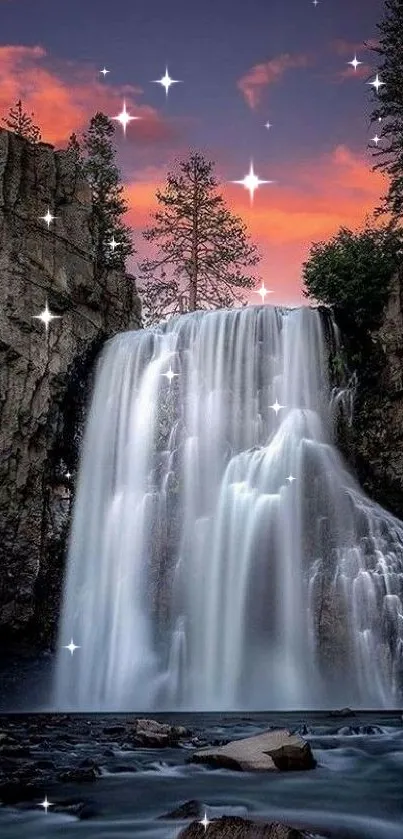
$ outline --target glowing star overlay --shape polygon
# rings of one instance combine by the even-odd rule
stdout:
[[[117,120],[122,126],[124,135],[126,135],[126,129],[128,124],[133,120],[141,119],[139,117],[130,115],[126,109],[126,103],[124,99],[122,111],[116,117],[112,117],[112,119]]]
[[[290,474],[286,479],[291,484],[294,480],[295,482],[296,478]]]
[[[276,415],[276,417],[280,409],[284,408],[285,406],[279,404],[277,400],[277,398],[275,402],[275,403],[269,407],[275,411]]]
[[[267,180],[261,180],[255,173],[253,167],[253,161],[251,161],[249,173],[241,180],[232,181],[232,183],[243,185],[250,193],[251,203],[253,202],[254,193],[260,185],[267,184],[271,184],[275,181]]]
[[[366,84],[369,84],[375,88],[377,93],[379,92],[379,87],[384,85],[385,83],[380,80],[379,77],[378,73],[377,73],[374,81],[373,82],[369,82]]]
[[[380,139],[377,134],[372,138],[371,137],[371,142],[372,140],[375,144],[377,146],[380,140]]]
[[[50,223],[57,217],[55,216],[54,216],[50,213],[49,206],[46,213],[43,217],[39,217],[40,219],[45,221],[49,230]]]
[[[165,75],[160,79],[158,80],[153,80],[152,84],[153,83],[157,83],[160,84],[165,88],[166,96],[168,96],[168,92],[171,85],[177,83],[181,83],[180,80],[171,79],[168,72],[168,68],[166,67]]]
[[[205,831],[205,833],[207,829],[210,823],[211,823],[207,817],[207,815],[205,811],[203,820],[199,821],[200,824],[203,825]]]
[[[105,243],[110,246],[113,252],[115,251],[116,247],[117,247],[121,244],[120,242],[116,242],[114,236],[112,236],[112,238],[109,242]]]
[[[171,365],[167,373],[161,374],[162,375],[166,377],[169,381],[169,384],[171,384],[172,380],[174,377],[179,375],[178,373],[174,373],[172,370]]]
[[[270,129],[271,126],[272,128],[272,125],[269,121],[265,123],[265,128]]]
[[[261,296],[262,302],[263,303],[266,296],[267,295],[273,293],[273,291],[265,288],[263,281],[260,289],[254,291]]]
[[[46,795],[44,801],[37,805],[43,807],[46,813],[47,813],[49,807],[54,806],[54,804],[48,801],[47,797]]]
[[[104,77],[105,79],[106,74],[107,74],[111,71],[109,70],[104,67],[104,68],[99,71]]]
[[[364,62],[357,60],[357,56],[355,55],[353,60],[348,62],[347,63],[353,67],[356,72],[358,66]]]
[[[69,650],[72,656],[74,655],[75,650],[81,648],[75,644],[72,638],[70,644],[63,647],[64,648]]]
[[[46,301],[45,309],[41,313],[41,314],[36,316],[32,316],[33,318],[41,320],[44,324],[47,333],[50,322],[54,319],[59,319],[62,317],[57,315],[53,315],[50,311],[48,307],[48,301]]]

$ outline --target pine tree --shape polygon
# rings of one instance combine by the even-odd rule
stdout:
[[[82,152],[81,148],[80,143],[75,132],[70,135],[66,149],[66,150],[70,152],[76,165],[81,168],[83,163],[82,156]]]
[[[14,108],[10,108],[9,112],[7,117],[3,117],[2,120],[6,125],[8,129],[16,134],[25,138],[34,144],[38,143],[41,139],[41,135],[39,127],[34,124],[32,118],[34,114],[29,115],[23,111],[22,105],[22,101],[18,100]]]
[[[244,273],[243,268],[256,265],[261,260],[255,246],[248,240],[244,224],[226,208],[222,196],[217,193],[217,182],[212,175],[213,164],[205,159],[200,153],[193,153],[187,161],[180,162],[177,172],[168,174],[165,192],[157,191],[156,197],[160,207],[153,215],[155,224],[142,233],[146,240],[157,244],[157,255],[155,259],[145,259],[139,266],[143,286],[139,287],[142,297],[146,323],[156,322],[164,317],[182,312],[221,307],[227,308],[244,299],[239,289],[252,289],[256,282]],[[170,277],[165,276],[165,268],[170,268]]]
[[[391,213],[392,227],[402,220],[403,212],[403,0],[385,0],[385,17],[377,27],[380,31],[379,46],[370,46],[371,50],[380,56],[381,62],[377,72],[382,83],[376,95],[378,102],[371,114],[372,121],[382,120],[380,131],[381,146],[374,151],[374,156],[382,159],[374,165],[373,169],[380,169],[390,177],[389,193],[381,199],[383,203],[376,211],[376,216],[385,213]]]
[[[132,242],[130,228],[124,224],[122,218],[128,208],[122,195],[123,187],[119,170],[115,163],[116,152],[111,141],[116,127],[105,114],[98,112],[91,118],[88,130],[84,133],[82,143],[82,170],[92,190],[93,214],[93,230],[96,243],[95,258],[96,271],[101,272],[112,268],[125,269],[125,258],[135,252]],[[70,149],[80,160],[81,148],[76,136],[70,137]],[[108,244],[113,238],[118,244],[115,249]]]

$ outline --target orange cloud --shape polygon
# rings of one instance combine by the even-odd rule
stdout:
[[[114,116],[120,112],[125,97],[129,113],[142,118],[128,126],[126,141],[141,144],[171,139],[176,133],[172,125],[161,118],[157,111],[149,106],[133,102],[141,91],[138,87],[127,85],[119,87],[102,82],[96,70],[68,62],[57,72],[48,66],[47,53],[41,46],[30,47],[9,45],[0,47],[0,111],[4,117],[19,98],[23,101],[24,110],[34,114],[34,122],[40,126],[43,140],[55,145],[64,144],[73,131],[79,131],[87,126],[90,117],[98,110]]]
[[[308,56],[304,55],[297,55],[283,54],[266,62],[260,63],[252,67],[242,78],[238,80],[237,85],[241,91],[247,103],[251,109],[255,109],[261,100],[264,89],[274,82],[278,81],[288,69],[307,66],[309,62]]]
[[[338,146],[328,155],[298,163],[294,167],[288,164],[276,171],[277,184],[262,186],[257,192],[251,207],[248,194],[241,186],[225,183],[220,186],[229,208],[243,220],[251,237],[258,246],[263,258],[256,273],[263,277],[267,287],[274,291],[269,300],[272,304],[297,305],[307,301],[302,294],[301,265],[308,257],[311,244],[316,241],[325,241],[334,236],[342,225],[357,231],[365,225],[365,214],[371,214],[387,187],[387,179],[378,171],[372,172],[370,160],[355,154],[345,146]],[[135,230],[134,240],[141,258],[151,251],[139,233],[150,223],[150,213],[156,209],[155,190],[164,187],[167,169],[151,169],[138,174],[138,179],[126,185],[126,195],[130,208],[126,220]],[[260,298],[252,293],[249,299],[259,302]],[[263,170],[259,174],[263,178],[270,173]]]

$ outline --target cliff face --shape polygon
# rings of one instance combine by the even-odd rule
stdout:
[[[360,482],[367,494],[403,520],[403,269],[393,278],[389,298],[380,327],[372,336],[372,349],[366,353],[362,369],[357,368],[358,384],[353,415],[353,420],[348,442],[343,444],[344,453],[354,468]]]
[[[139,328],[141,311],[133,277],[113,270],[102,278],[94,276],[90,222],[91,214],[91,195],[89,186],[78,174],[71,155],[46,144],[33,145],[5,130],[0,130],[0,634],[3,638],[26,637],[38,644],[47,642],[53,633],[59,598],[82,415],[88,397],[95,357],[104,340],[120,330]],[[51,322],[47,332],[44,323],[32,317],[43,311],[47,299],[51,313],[61,316]],[[49,208],[56,219],[49,227],[40,218]]]

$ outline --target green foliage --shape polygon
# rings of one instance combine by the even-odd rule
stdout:
[[[165,192],[157,191],[156,195],[160,208],[153,215],[155,224],[143,232],[144,239],[157,244],[157,254],[155,259],[145,259],[139,266],[143,285],[140,289],[147,323],[157,322],[165,317],[182,312],[220,307],[229,307],[244,300],[240,289],[254,288],[255,282],[244,272],[244,268],[256,265],[260,259],[255,246],[248,240],[245,227],[239,218],[231,214],[217,190],[218,184],[212,174],[213,164],[205,159],[200,153],[193,153],[187,161],[180,162],[176,172],[168,174]],[[170,272],[168,278],[165,268]]]
[[[8,129],[16,134],[25,138],[33,144],[38,143],[41,139],[41,135],[39,127],[32,122],[33,112],[30,117],[22,108],[22,101],[18,100],[14,108],[10,108],[8,115],[2,119]]]
[[[344,323],[357,330],[366,332],[378,325],[387,299],[391,279],[398,265],[402,250],[402,234],[395,230],[390,225],[376,230],[368,227],[357,234],[344,227],[328,242],[313,243],[308,261],[303,264],[303,276],[305,284],[304,295],[308,297],[314,297],[316,301],[333,307],[336,316],[339,315]]]
[[[382,197],[383,205],[376,210],[376,216],[390,211],[392,217],[392,223],[395,224],[402,219],[403,211],[403,86],[402,82],[403,62],[403,0],[385,0],[385,17],[378,26],[380,32],[379,45],[370,47],[380,58],[378,72],[382,85],[377,92],[372,93],[377,100],[371,116],[374,122],[380,117],[382,121],[377,129],[381,140],[380,146],[374,151],[374,156],[381,159],[373,168],[380,169],[390,177],[390,184],[388,194]]]
[[[121,220],[128,208],[126,202],[122,196],[123,187],[119,170],[115,162],[116,151],[113,146],[112,139],[115,129],[113,122],[104,114],[99,112],[91,118],[88,130],[84,133],[81,146],[75,135],[71,136],[68,149],[76,156],[76,161],[81,161],[83,173],[91,187],[93,206],[93,229],[96,242],[95,261],[97,270],[124,269],[126,257],[134,253],[130,228]],[[113,237],[120,244],[113,250],[109,244]]]

